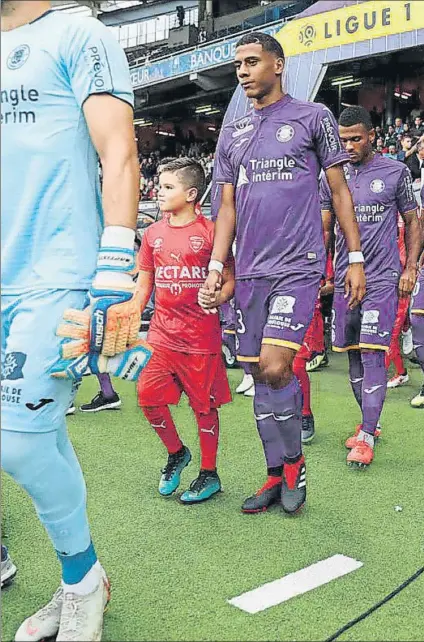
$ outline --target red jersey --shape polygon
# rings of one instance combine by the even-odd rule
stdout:
[[[169,216],[165,216],[162,220],[151,225],[145,232],[139,254],[139,270],[154,272],[155,296],[155,311],[149,328],[148,341],[154,346],[160,346],[174,351],[198,354],[216,354],[221,352],[221,332],[218,314],[205,314],[198,304],[198,292],[208,276],[208,266],[213,248],[214,234],[214,223],[199,214],[196,220],[183,227],[174,227],[169,224]]]

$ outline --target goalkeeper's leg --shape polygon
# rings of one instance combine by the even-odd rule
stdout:
[[[56,335],[55,330],[65,308],[82,306],[85,296],[83,292],[46,291],[31,293],[22,297],[2,297],[2,323],[4,330],[2,337],[2,466],[30,495],[40,520],[48,533],[61,563],[63,583],[54,596],[49,609],[40,611],[20,626],[16,639],[40,639],[58,634],[59,639],[80,640],[93,640],[102,626],[104,605],[108,598],[104,572],[97,560],[90,534],[86,512],[86,489],[81,469],[66,432],[65,413],[71,398],[71,381],[51,379],[47,371],[48,367],[57,357],[60,339]],[[77,610],[86,615],[78,620],[80,627],[71,631],[66,628],[71,621],[70,610]],[[42,329],[35,341],[33,329]]]

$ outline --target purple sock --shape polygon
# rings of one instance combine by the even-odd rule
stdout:
[[[362,352],[362,361],[364,369],[364,375],[362,395],[363,431],[373,435],[377,426],[385,400],[387,388],[387,376],[385,366],[385,353],[382,351]]]
[[[285,458],[292,459],[296,459],[302,453],[301,439],[302,417],[302,392],[297,378],[293,376],[289,384],[283,388],[276,390],[268,387],[269,400],[269,404],[281,436]]]
[[[415,314],[411,316],[412,328],[414,347],[417,358],[424,373],[424,316]]]
[[[349,375],[351,387],[356,400],[362,412],[362,389],[364,374],[364,370],[361,357],[361,354],[359,350],[348,350],[349,366]]]
[[[116,394],[112,386],[110,377],[108,373],[102,373],[97,376],[98,380],[100,384],[101,390],[105,398],[112,398]]]
[[[282,438],[271,408],[269,398],[269,388],[264,384],[257,383],[255,388],[254,409],[258,432],[261,439],[268,469],[282,466],[284,458],[284,451]]]

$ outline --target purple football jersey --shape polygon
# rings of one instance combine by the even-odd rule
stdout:
[[[303,102],[286,95],[281,100],[260,110],[253,109],[244,117],[223,126],[218,144],[215,162],[215,182],[234,184],[236,197],[237,229],[236,279],[277,276],[300,271],[324,273],[325,255],[319,198],[319,177],[321,170],[347,161],[348,157],[341,147],[337,125],[331,112],[322,104]]]
[[[410,171],[403,163],[375,154],[370,163],[359,165],[347,164],[344,168],[347,182],[352,195],[357,220],[359,225],[362,249],[364,255],[366,276],[369,283],[398,283],[401,271],[401,265],[398,244],[398,213],[404,214],[417,208],[417,203],[414,196],[412,179]],[[348,251],[345,238],[336,222],[335,286],[339,289],[343,288],[348,265]],[[332,210],[332,200],[326,177],[322,176],[320,190],[321,206],[323,210]]]

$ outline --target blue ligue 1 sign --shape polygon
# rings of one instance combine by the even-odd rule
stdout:
[[[131,74],[131,78],[133,89],[137,89],[150,86],[154,84],[192,73],[204,71],[221,65],[230,63],[234,58],[235,54],[236,44],[241,35],[233,38],[213,44],[207,45],[193,49],[178,55],[172,56],[149,64],[134,68]],[[262,31],[274,36],[280,30],[282,22],[262,29]]]

